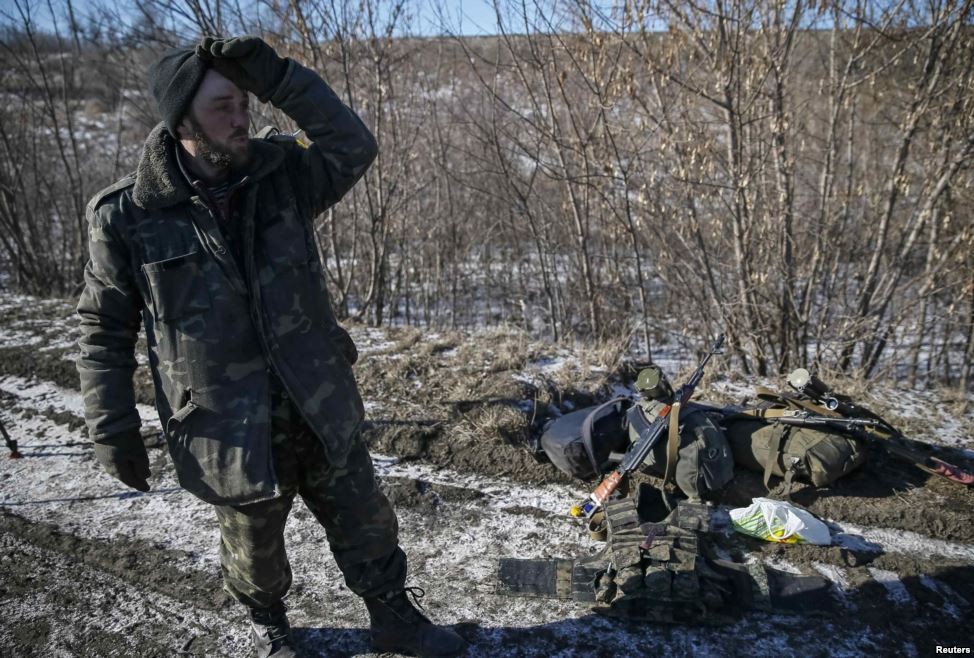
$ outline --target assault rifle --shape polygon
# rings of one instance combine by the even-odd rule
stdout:
[[[780,424],[804,427],[824,427],[853,432],[867,428],[874,428],[882,424],[877,420],[865,418],[857,418],[851,419],[817,415],[808,411],[792,410],[775,416],[774,421]]]
[[[885,449],[891,454],[912,463],[925,472],[968,486],[974,484],[974,474],[939,458],[927,455],[909,445],[910,440],[888,422],[872,411],[853,402],[850,397],[831,391],[830,387],[803,367],[790,373],[787,382],[801,395],[795,402],[809,411],[802,419],[802,423],[808,423],[828,424],[838,428],[844,427],[857,437],[874,440],[881,440]],[[820,407],[813,408],[801,398],[809,399]],[[799,424],[781,417],[779,420],[788,423]]]
[[[619,464],[596,488],[587,498],[571,508],[570,513],[573,517],[591,518],[595,513],[619,487],[624,478],[637,469],[643,463],[655,446],[664,435],[672,421],[678,421],[680,408],[689,401],[695,389],[703,378],[705,366],[714,354],[719,354],[725,338],[722,332],[689,379],[673,394],[671,403],[663,406],[656,418],[641,435],[638,441],[625,455]]]

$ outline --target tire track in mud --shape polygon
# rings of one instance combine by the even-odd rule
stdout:
[[[0,534],[15,538],[20,542],[61,555],[80,565],[103,572],[140,589],[146,589],[174,600],[183,601],[205,610],[215,611],[225,609],[231,604],[230,598],[221,591],[222,581],[219,573],[204,571],[194,568],[192,555],[180,550],[162,547],[145,540],[116,536],[109,541],[83,537],[67,531],[52,523],[28,519],[0,507]],[[3,573],[9,575],[23,569],[26,565],[4,559]]]
[[[47,655],[54,648],[76,655],[172,656],[192,638],[188,655],[231,656],[246,650],[246,628],[225,595],[206,604],[205,597],[218,589],[218,576],[186,569],[181,579],[173,579],[173,562],[185,561],[184,556],[142,542],[81,540],[47,524],[31,523],[10,514],[0,515],[3,576],[0,595],[0,612],[13,621],[0,636],[3,641],[19,650],[12,655]],[[949,604],[929,584],[904,583],[914,600],[925,604],[919,614],[914,605],[899,608],[899,614],[890,614],[890,601],[875,583],[846,573],[845,578],[856,588],[850,596],[859,623],[754,615],[725,630],[723,641],[702,641],[687,629],[650,629],[597,618],[563,618],[525,627],[480,628],[471,623],[461,625],[466,636],[478,645],[472,655],[505,656],[504,647],[519,646],[515,655],[545,655],[572,648],[584,655],[586,647],[619,650],[641,646],[657,646],[660,655],[680,655],[680,647],[699,646],[701,655],[762,654],[779,651],[771,639],[786,634],[793,649],[796,641],[815,642],[824,625],[836,638],[824,641],[832,655],[854,655],[849,645],[881,651],[892,646],[907,648],[905,655],[927,655],[934,643],[961,646],[968,636],[960,621],[931,618]],[[364,627],[355,629],[299,628],[298,639],[316,655],[358,655],[367,651]],[[335,608],[316,604],[310,593],[299,592],[290,600],[305,618],[328,620]],[[491,605],[510,607],[513,600],[487,596],[488,605],[479,610],[484,621],[502,614]],[[346,645],[350,653],[313,650],[325,645],[337,649],[336,640]],[[545,602],[535,602],[533,618],[541,617]],[[597,630],[608,636],[592,645],[590,635]],[[18,567],[18,563],[31,565],[28,571]],[[124,559],[127,554],[135,558],[134,564]],[[440,514],[451,514],[439,506]],[[566,607],[552,602],[551,607]]]
[[[226,615],[218,614],[223,605],[214,607],[198,592],[163,583],[146,562],[158,554],[146,546],[135,554],[137,564],[123,569],[93,555],[101,552],[107,559],[116,554],[117,548],[74,540],[52,539],[50,530],[2,514],[0,524],[4,530],[0,544],[3,568],[0,577],[0,614],[6,621],[0,628],[4,656],[138,656],[168,658],[190,649],[185,655],[239,656],[250,650],[240,638],[246,638],[244,625]],[[82,557],[67,549],[82,549]],[[164,573],[174,574],[172,567],[165,566]]]

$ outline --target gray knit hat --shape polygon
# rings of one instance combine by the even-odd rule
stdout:
[[[177,128],[189,106],[210,64],[198,56],[195,47],[172,49],[163,54],[148,70],[148,81],[160,113],[170,133],[178,138]]]

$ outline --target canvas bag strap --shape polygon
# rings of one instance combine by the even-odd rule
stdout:
[[[664,486],[672,482],[675,475],[675,469],[678,458],[679,444],[679,418],[681,407],[680,401],[675,401],[670,410],[669,418],[667,448],[667,459],[664,478]]]

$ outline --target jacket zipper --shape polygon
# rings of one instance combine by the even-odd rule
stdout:
[[[297,400],[288,384],[280,374],[272,353],[265,330],[265,316],[262,304],[259,279],[256,275],[255,263],[256,253],[255,235],[256,231],[255,220],[256,212],[246,213],[250,219],[249,224],[244,226],[244,263],[251,293],[252,311],[259,336],[269,365],[269,369],[284,389],[291,402],[305,423],[322,445],[325,450],[326,456],[330,457],[328,447],[310,421],[302,408],[297,404]],[[256,206],[256,197],[253,202]]]

